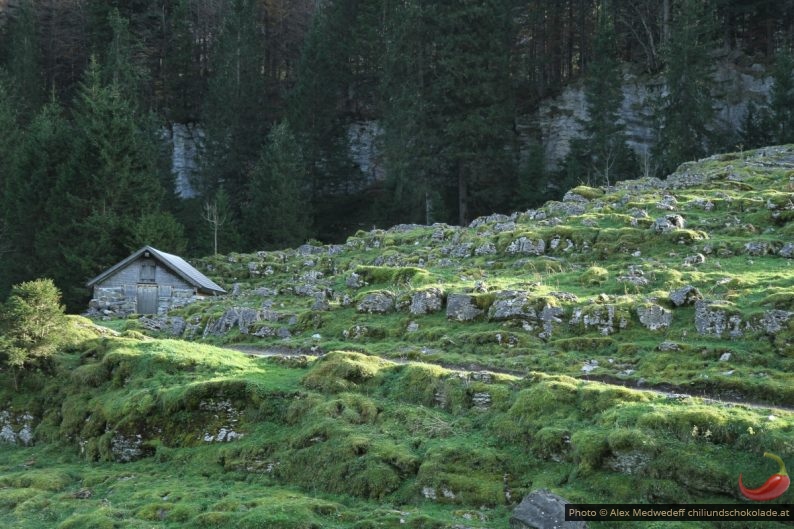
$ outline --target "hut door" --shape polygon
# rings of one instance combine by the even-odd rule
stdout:
[[[138,285],[137,290],[137,314],[157,314],[158,288],[156,285]]]

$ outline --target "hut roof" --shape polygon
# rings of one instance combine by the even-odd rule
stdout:
[[[131,255],[103,272],[89,281],[86,286],[90,287],[108,277],[117,271],[122,269],[145,253],[148,252],[157,260],[183,279],[203,292],[217,294],[223,294],[227,292],[180,257],[175,255],[166,253],[149,246],[144,246]]]

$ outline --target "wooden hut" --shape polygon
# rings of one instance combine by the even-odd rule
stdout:
[[[189,264],[179,256],[166,253],[149,246],[145,246],[115,265],[106,270],[88,282],[87,286],[93,288],[93,298],[90,303],[90,312],[100,312],[106,315],[117,315],[122,316],[133,313],[144,314],[162,314],[173,308],[184,305],[201,298],[227,293],[223,289]]]

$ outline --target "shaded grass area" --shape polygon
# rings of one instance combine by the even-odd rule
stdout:
[[[308,364],[250,358],[240,353],[178,341],[103,338],[86,341],[80,351],[61,355],[54,374],[28,376],[22,394],[11,395],[4,383],[0,403],[35,415],[37,447],[0,450],[0,523],[16,527],[452,527],[456,526],[505,527],[511,506],[529,491],[547,487],[574,502],[737,502],[736,478],[741,471],[748,482],[761,482],[768,474],[759,462],[764,449],[785,455],[794,452],[794,416],[762,410],[707,405],[694,399],[670,399],[655,394],[536,372],[524,378],[486,373],[468,373],[419,362],[399,363],[355,352],[336,351]],[[122,464],[113,440],[142,435],[141,460]],[[205,434],[232,427],[240,436],[229,442],[206,441]]]

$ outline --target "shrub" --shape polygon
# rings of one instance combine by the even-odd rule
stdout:
[[[52,356],[56,350],[67,323],[63,307],[60,303],[60,292],[50,279],[39,279],[14,286],[9,297],[0,310],[0,353],[3,357],[3,362],[14,370],[14,381],[16,389],[18,373],[23,368],[38,365]]]

